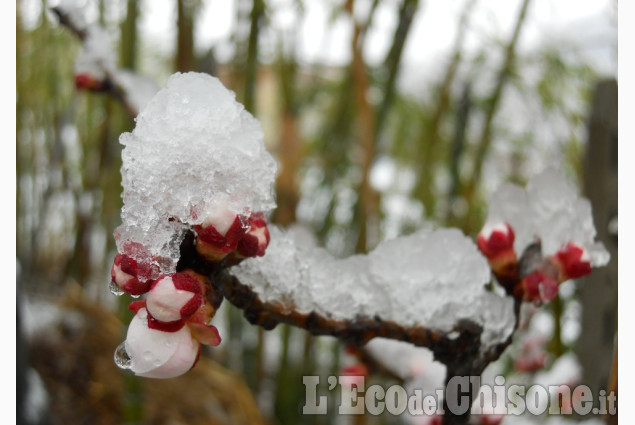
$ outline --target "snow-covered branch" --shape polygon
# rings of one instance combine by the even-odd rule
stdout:
[[[135,130],[120,137],[123,149],[123,195],[122,224],[114,231],[119,253],[112,269],[112,292],[146,296],[130,305],[136,314],[125,342],[117,349],[116,363],[144,377],[167,378],[183,374],[195,364],[201,344],[218,345],[221,337],[211,322],[223,297],[242,310],[249,322],[270,329],[283,322],[319,335],[333,335],[359,347],[378,337],[429,348],[436,359],[446,366],[446,379],[460,375],[479,375],[512,341],[522,301],[539,305],[553,299],[561,282],[590,273],[592,268],[606,264],[609,254],[596,242],[590,207],[558,172],[549,169],[532,179],[526,187],[506,185],[492,197],[487,222],[475,242],[456,229],[423,230],[382,243],[369,254],[338,259],[319,247],[299,231],[267,226],[267,217],[275,206],[273,189],[277,165],[264,146],[259,124],[218,80],[206,74],[173,74],[165,88],[157,93],[137,117]],[[467,416],[446,421],[465,423]],[[498,284],[491,284],[493,274]]]
[[[131,117],[135,117],[160,88],[152,79],[129,70],[118,68],[115,51],[108,33],[105,28],[96,23],[88,23],[85,18],[84,9],[72,0],[67,0],[50,9],[58,19],[60,23],[78,37],[82,43],[82,49],[75,62],[75,84],[78,89],[105,93],[120,101],[124,106]]]

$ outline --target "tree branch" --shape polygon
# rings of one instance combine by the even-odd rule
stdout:
[[[194,235],[190,232],[181,245],[181,258],[177,267],[178,271],[190,269],[209,277],[211,287],[208,293],[214,306],[220,305],[221,296],[238,308],[243,310],[245,318],[252,324],[260,326],[267,330],[272,330],[279,324],[284,323],[304,329],[314,335],[328,335],[336,337],[354,345],[361,346],[374,338],[378,337],[407,342],[420,347],[426,347],[434,353],[435,359],[449,366],[468,363],[470,370],[481,372],[487,364],[497,359],[504,350],[511,342],[511,337],[481,353],[481,338],[482,326],[468,319],[459,320],[450,331],[445,332],[429,329],[423,326],[407,327],[392,321],[385,320],[380,317],[357,316],[354,320],[337,320],[315,312],[301,313],[282,304],[263,301],[250,287],[242,283],[230,272],[229,268],[243,261],[232,254],[220,262],[209,262],[197,255],[194,243]],[[519,303],[517,302],[514,311],[518,322]]]
[[[114,66],[107,66],[102,63],[98,64],[103,72],[103,76],[99,82],[99,88],[91,88],[88,90],[104,93],[111,96],[122,104],[131,118],[136,117],[144,103],[143,102],[149,99],[158,89],[155,82],[147,76],[143,76],[132,71],[119,69]],[[74,18],[71,12],[58,6],[50,9],[56,16],[61,24],[69,30],[84,44],[90,36],[91,25],[83,25]],[[133,94],[133,90],[137,92]]]

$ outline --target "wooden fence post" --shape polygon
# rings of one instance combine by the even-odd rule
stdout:
[[[617,223],[618,205],[618,91],[616,79],[602,80],[596,86],[588,126],[588,141],[584,166],[584,191],[593,206],[593,214],[598,240],[602,242],[610,253],[611,259],[607,267],[595,269],[592,274],[582,281],[580,287],[580,301],[582,305],[582,331],[575,349],[583,370],[581,383],[589,386],[596,400],[601,390],[608,390],[609,378],[616,344],[618,279]]]

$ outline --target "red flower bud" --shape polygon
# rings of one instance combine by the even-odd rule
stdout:
[[[559,270],[559,279],[561,282],[570,279],[575,279],[590,274],[591,270],[590,257],[587,251],[582,247],[574,243],[568,243],[566,247],[557,252],[553,258],[554,261]]]
[[[233,219],[228,220],[226,214],[222,217],[216,217],[206,220],[203,224],[194,226],[197,236],[196,250],[206,258],[212,261],[219,261],[236,249],[238,243],[246,232],[241,216],[232,214]]]
[[[134,259],[123,254],[118,254],[116,257],[111,270],[112,281],[123,291],[132,295],[141,295],[147,292],[152,284],[152,280],[143,278],[148,275],[146,266],[140,267]]]
[[[83,73],[75,75],[75,84],[77,89],[80,90],[86,89],[86,90],[98,92],[106,90],[105,84],[101,81],[97,79],[89,74]]]
[[[240,256],[245,257],[263,256],[270,241],[270,234],[267,227],[267,224],[264,218],[254,218],[253,216],[249,220],[251,225],[250,229],[242,238],[238,243],[237,250]]]
[[[517,261],[516,254],[514,250],[514,243],[515,235],[513,229],[506,223],[502,223],[494,226],[486,225],[477,237],[477,243],[478,247],[483,254],[489,261],[490,266],[494,272],[498,274],[511,267],[515,267]]]
[[[505,223],[492,226],[488,225],[483,228],[479,234],[477,240],[478,247],[485,256],[489,259],[497,258],[499,256],[510,250],[513,250],[515,235],[511,226]]]
[[[200,307],[204,302],[201,287],[199,281],[191,275],[186,273],[176,273],[172,275],[161,277],[154,282],[147,296],[146,301],[149,319],[153,319],[162,323],[160,324],[149,324],[152,329],[152,326],[163,327],[169,324],[177,327],[179,323],[193,315]],[[166,328],[161,330],[169,331]]]
[[[530,301],[547,302],[553,299],[558,294],[558,282],[553,278],[544,274],[539,271],[537,271],[528,275],[522,280],[521,284],[524,291],[523,298],[526,301]]]

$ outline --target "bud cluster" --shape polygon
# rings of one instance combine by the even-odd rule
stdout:
[[[506,223],[499,223],[494,225],[486,225],[477,237],[477,244],[480,250],[487,259],[492,270],[498,281],[509,293],[522,300],[540,304],[550,301],[557,295],[559,284],[570,279],[575,279],[591,273],[591,257],[584,247],[570,241],[553,255],[545,257],[540,257],[537,262],[534,258],[523,263],[523,257],[519,257],[514,248],[515,233],[511,226]]]
[[[152,378],[169,378],[181,375],[193,367],[200,354],[200,343],[216,347],[221,340],[216,328],[209,324],[216,310],[207,299],[206,295],[209,285],[205,277],[189,270],[168,275],[161,275],[156,279],[144,279],[138,271],[145,269],[128,256],[120,254],[116,259],[112,271],[113,281],[124,291],[134,295],[146,294],[145,298],[131,303],[129,308],[135,312],[135,317],[129,327],[126,340],[115,352],[115,361],[121,367],[132,370],[136,375]]]
[[[194,366],[200,356],[201,344],[217,346],[221,341],[217,328],[210,324],[218,305],[214,305],[208,300],[217,298],[210,292],[214,290],[207,278],[189,269],[171,274],[161,274],[153,258],[138,244],[128,247],[129,254],[118,254],[111,269],[111,291],[118,295],[126,293],[136,298],[145,295],[143,299],[132,302],[129,307],[136,314],[128,329],[126,340],[115,351],[115,362],[124,369],[131,369],[136,375],[151,378],[173,378],[186,372]],[[196,233],[196,251],[207,262],[219,262],[232,253],[237,261],[247,257],[263,256],[270,239],[264,214],[253,214],[248,217],[232,213],[227,209],[213,212],[201,225],[193,226]],[[144,258],[148,261],[141,261],[137,259]]]
[[[193,226],[197,234],[196,245],[197,252],[208,261],[219,262],[232,253],[239,259],[248,257],[263,256],[270,241],[270,235],[264,215],[260,213],[255,213],[248,217],[232,213],[229,209],[223,208],[218,213],[211,216],[200,225]]]

